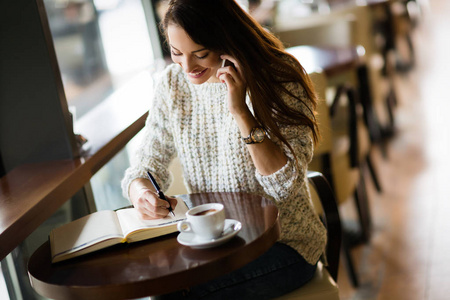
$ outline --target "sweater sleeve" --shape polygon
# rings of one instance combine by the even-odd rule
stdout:
[[[284,125],[280,127],[281,132],[291,146],[297,158],[297,163],[293,154],[289,148],[276,138],[271,137],[276,144],[281,147],[288,158],[287,162],[281,169],[270,175],[262,175],[256,170],[256,176],[258,180],[263,187],[266,193],[272,197],[277,201],[282,201],[286,199],[291,199],[293,195],[299,194],[305,182],[307,167],[312,158],[313,148],[312,134],[310,128],[305,125],[297,126],[288,126]],[[312,116],[312,110],[303,103],[292,97],[285,95],[284,98],[286,104],[295,109],[300,110],[307,115]],[[301,96],[305,103],[309,103],[302,86],[298,83],[289,83],[285,85],[293,94]]]
[[[150,171],[160,185],[162,190],[166,191],[170,185],[172,180],[168,167],[176,154],[170,123],[169,110],[169,95],[170,75],[162,77],[156,88],[151,107],[143,130],[140,144],[131,162],[131,166],[126,170],[122,183],[122,193],[125,198],[129,199],[129,187],[132,181],[137,178],[147,178],[147,171]]]

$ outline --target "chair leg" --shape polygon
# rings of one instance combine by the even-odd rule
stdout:
[[[373,108],[373,102],[371,94],[371,90],[369,82],[369,78],[367,65],[363,64],[359,66],[357,72],[358,76],[359,98],[361,104],[363,108],[364,118],[365,123],[369,131],[371,142],[375,144],[379,144],[384,158],[388,157],[387,156],[387,149],[386,142],[383,135],[383,127],[380,122]]]
[[[353,286],[358,288],[359,284],[358,276],[356,272],[350,250],[355,246],[366,243],[370,240],[371,232],[371,219],[367,194],[365,186],[363,174],[361,173],[359,183],[354,193],[354,198],[359,220],[359,228],[356,228],[347,223],[343,223],[343,232],[342,249],[345,260],[347,271]]]
[[[380,193],[382,192],[382,190],[378,177],[377,173],[372,162],[372,160],[369,153],[366,158],[367,167],[368,167],[371,177],[375,186],[376,190]]]
[[[394,110],[397,102],[396,92],[395,94],[394,86],[393,88],[391,85],[390,90],[386,96],[384,104],[385,106],[386,111],[388,115],[388,124],[382,127],[382,133],[383,139],[388,139],[392,137],[395,133],[395,114]]]
[[[364,179],[361,172],[359,183],[355,192],[354,197],[361,228],[361,241],[366,243],[370,240],[371,232],[371,224],[372,224],[370,211],[368,199],[364,181]]]
[[[394,107],[396,106],[397,99],[394,91],[392,87],[387,96],[386,103],[389,116],[389,128],[392,134],[394,133],[395,125]]]
[[[359,287],[359,280],[354,266],[353,259],[350,252],[351,248],[350,244],[348,240],[348,236],[344,233],[343,235],[342,246],[342,250],[344,257],[346,268],[352,284],[355,288]]]

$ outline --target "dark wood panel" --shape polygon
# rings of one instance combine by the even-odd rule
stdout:
[[[55,54],[45,13],[41,11],[42,0],[26,1],[0,1],[0,77],[0,150],[5,171],[9,172],[20,164],[59,159],[70,159],[77,156],[77,151],[73,134],[71,121]]]

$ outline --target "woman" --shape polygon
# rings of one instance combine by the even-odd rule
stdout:
[[[267,32],[232,0],[171,0],[160,28],[165,34],[174,64],[167,67],[156,89],[154,101],[145,128],[145,138],[137,156],[136,164],[127,170],[122,185],[124,194],[140,212],[142,218],[159,218],[167,215],[169,204],[158,198],[146,176],[147,171],[153,173],[163,189],[167,189],[171,180],[167,167],[176,154],[180,159],[188,192],[244,192],[258,194],[272,200],[279,208],[282,231],[281,240],[260,258],[241,269],[208,283],[191,288],[186,296],[190,299],[261,299],[279,296],[297,288],[311,279],[326,242],[326,231],[311,207],[306,175],[307,166],[312,156],[314,142],[319,138],[314,113],[316,98],[311,82],[301,65],[283,50],[281,42]],[[177,200],[169,198],[172,208]],[[166,297],[179,297],[181,292]]]

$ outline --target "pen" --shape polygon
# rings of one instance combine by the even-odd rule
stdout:
[[[172,216],[175,217],[175,214],[171,206],[170,207],[170,203],[167,199],[162,191],[161,191],[159,186],[156,181],[153,177],[150,172],[147,172],[149,178],[152,184],[156,190],[156,191],[158,194],[159,198],[168,202],[169,202],[169,207],[168,209]]]

